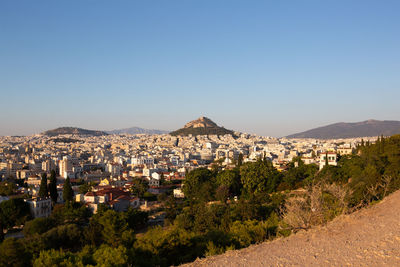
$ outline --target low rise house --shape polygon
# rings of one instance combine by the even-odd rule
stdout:
[[[136,208],[140,206],[139,203],[139,198],[131,196],[131,193],[121,188],[112,188],[108,187],[110,188],[101,189],[97,191],[87,192],[83,198],[83,202],[87,204],[93,211],[95,213],[96,213],[99,205],[102,204],[107,205],[117,211],[126,211],[130,207]],[[82,197],[79,198],[82,199]]]
[[[319,167],[320,171],[326,164],[327,161],[328,163],[328,165],[335,166],[337,166],[337,154],[334,152],[325,152],[320,154]]]
[[[353,148],[349,147],[340,147],[338,148],[337,149],[337,153],[342,156],[343,155],[351,155],[353,152]]]
[[[31,176],[29,176],[26,183],[27,183],[28,186],[34,186],[32,187],[40,186],[41,180],[41,178],[37,176],[33,175]]]
[[[181,188],[178,188],[173,190],[173,194],[175,198],[183,198],[185,197],[183,192]]]
[[[33,218],[45,217],[49,217],[51,213],[51,206],[52,206],[51,202],[51,198],[34,198],[32,199],[28,199],[24,200],[29,204],[31,214]]]
[[[312,157],[304,157],[304,155],[301,159],[306,165],[315,163],[315,159]]]

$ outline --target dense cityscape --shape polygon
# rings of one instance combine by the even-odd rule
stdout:
[[[148,185],[147,195],[153,194],[172,193],[177,197],[184,197],[180,189],[186,173],[196,168],[211,168],[218,160],[224,168],[232,168],[240,156],[244,162],[253,162],[262,157],[267,157],[279,171],[283,171],[295,157],[300,157],[305,164],[317,164],[322,168],[325,163],[324,155],[329,152],[329,164],[336,165],[337,155],[351,154],[355,147],[361,143],[362,138],[330,140],[304,139],[281,139],[238,133],[238,138],[231,135],[219,136],[176,137],[168,135],[112,135],[95,137],[90,136],[61,135],[54,137],[39,135],[23,137],[0,137],[0,176],[4,181],[17,180],[21,186],[15,191],[30,197],[28,202],[38,202],[31,205],[33,217],[50,216],[50,200],[37,198],[43,174],[50,178],[51,170],[57,173],[57,188],[58,194],[57,203],[63,203],[62,191],[66,178],[70,178],[75,201],[84,203],[96,212],[98,204],[104,204],[124,211],[130,206],[137,208],[144,204],[144,200],[131,193],[134,186],[133,179],[139,179]],[[91,184],[90,191],[83,194],[81,189],[83,184]],[[41,214],[34,210],[47,205],[46,213]],[[377,139],[365,137],[364,141]]]
[[[205,131],[209,133],[222,130],[208,118],[202,117],[187,124],[181,131],[185,135],[106,134],[73,128],[62,128],[31,136],[0,136],[0,218],[4,251],[9,251],[8,246],[19,246],[14,242],[22,242],[24,247],[31,242],[44,243],[33,250],[25,248],[27,258],[22,260],[25,264],[29,262],[36,266],[55,264],[54,253],[71,264],[86,264],[99,263],[99,259],[71,256],[74,250],[91,253],[95,250],[104,256],[106,249],[120,254],[122,265],[130,263],[140,266],[166,265],[183,263],[196,257],[219,254],[230,249],[245,247],[253,243],[280,236],[285,236],[299,228],[305,228],[328,221],[345,211],[377,198],[384,197],[391,189],[394,172],[389,168],[391,176],[381,176],[387,186],[372,193],[364,180],[366,175],[376,176],[377,169],[366,168],[367,173],[361,172],[356,168],[361,162],[356,158],[378,147],[378,153],[383,153],[386,138],[382,136],[373,137],[338,139],[296,139],[265,137],[237,132],[223,135],[192,135],[191,132]],[[321,210],[323,219],[306,221],[290,218],[295,214],[304,212],[304,208],[292,211],[293,194],[311,194],[315,190],[324,190],[317,194],[330,194],[334,201]],[[164,234],[167,242],[176,242],[168,235],[181,230],[184,234],[195,235],[189,246],[202,246],[197,252],[174,257],[181,249],[162,244],[158,249],[169,249],[165,256],[148,248],[154,235]],[[210,221],[202,216],[216,216],[220,212],[225,215]],[[242,238],[253,231],[259,232],[244,242]],[[227,240],[222,242],[212,234],[216,231]],[[111,265],[115,265],[114,258],[105,258]],[[342,189],[336,186],[344,182],[349,184]],[[65,248],[58,252],[51,249]],[[334,181],[338,184],[327,185]],[[355,175],[356,179],[348,179]]]
[[[0,90],[2,98],[0,117],[0,267],[100,267],[319,266],[400,266],[400,81],[398,72],[400,59],[400,1],[236,1],[226,0],[178,1],[104,1],[1,0],[0,5]]]

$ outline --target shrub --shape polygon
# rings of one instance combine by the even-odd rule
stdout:
[[[347,205],[346,199],[349,193],[344,187],[334,184],[325,185],[322,182],[311,187],[304,192],[288,199],[283,209],[283,219],[286,224],[289,225],[292,230],[307,229],[314,225],[323,224],[346,211]]]

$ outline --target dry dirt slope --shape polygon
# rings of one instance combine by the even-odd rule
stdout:
[[[386,198],[380,203],[349,215],[340,216],[325,226],[312,229],[308,231],[302,231],[287,238],[283,238],[253,246],[237,251],[229,251],[225,254],[198,260],[186,266],[400,266],[400,190]]]

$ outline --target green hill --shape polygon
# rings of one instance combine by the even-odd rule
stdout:
[[[89,130],[80,128],[72,127],[61,127],[51,130],[49,130],[43,133],[44,135],[51,136],[66,135],[64,134],[78,135],[97,136],[109,135],[106,132],[94,130]]]

